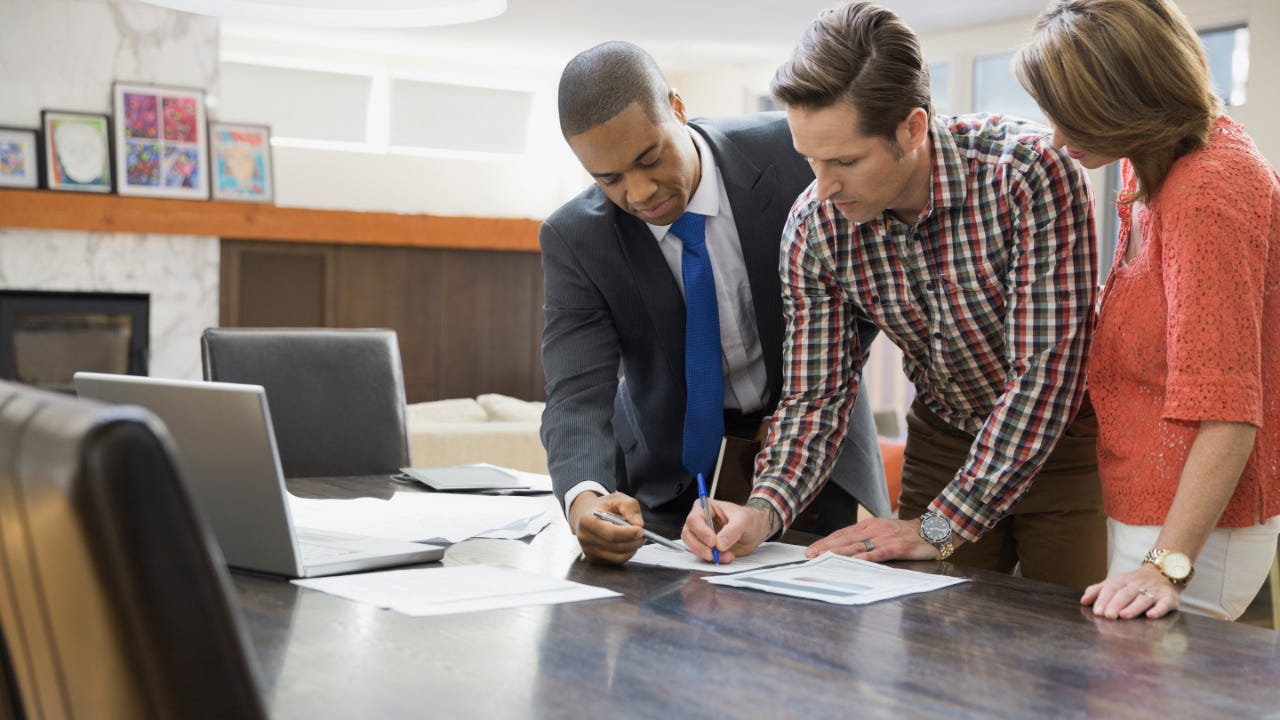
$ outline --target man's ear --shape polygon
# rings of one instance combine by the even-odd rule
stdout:
[[[687,123],[687,116],[685,107],[682,98],[677,89],[671,88],[669,92],[669,99],[674,116],[683,124]]]
[[[929,128],[929,121],[927,112],[922,108],[918,107],[911,110],[908,115],[899,125],[895,134],[898,145],[907,151],[917,150],[927,140]]]

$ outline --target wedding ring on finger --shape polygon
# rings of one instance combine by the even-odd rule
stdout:
[[[1157,597],[1146,588],[1147,587],[1143,587],[1138,589],[1138,593],[1146,597],[1153,602],[1157,602]]]
[[[874,551],[875,547],[874,543],[869,539],[864,539],[862,543],[867,553]]]

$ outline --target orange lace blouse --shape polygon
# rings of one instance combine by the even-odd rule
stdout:
[[[1131,218],[1130,206],[1119,206],[1120,234],[1114,265],[1104,290],[1088,369],[1090,391],[1099,419],[1098,457],[1107,515],[1130,525],[1163,525],[1201,420],[1245,421],[1258,427],[1254,449],[1218,526],[1242,528],[1280,513],[1280,179],[1239,124],[1221,116],[1215,123],[1208,146],[1177,160],[1157,194]],[[1142,245],[1129,265],[1125,263],[1132,220],[1137,221]],[[1123,166],[1125,190],[1133,190],[1136,179],[1127,161]]]

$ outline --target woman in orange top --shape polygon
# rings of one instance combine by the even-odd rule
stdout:
[[[1109,531],[1109,578],[1087,589],[1081,601],[1110,618],[1159,617],[1176,608],[1235,620],[1255,597],[1273,560],[1280,526],[1280,179],[1241,127],[1222,114],[1198,36],[1170,0],[1060,0],[1040,15],[1033,40],[1016,56],[1015,73],[1054,126],[1054,141],[1088,169],[1122,159],[1124,186],[1118,199],[1121,230],[1113,269],[1104,289],[1089,367],[1090,390],[1099,420],[1098,457]]]

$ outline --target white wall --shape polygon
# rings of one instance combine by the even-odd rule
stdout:
[[[363,72],[380,78],[399,77],[436,82],[469,84],[524,91],[533,95],[526,153],[517,155],[421,151],[411,153],[378,147],[339,149],[304,143],[275,144],[274,151],[276,192],[278,205],[492,217],[543,218],[586,185],[584,174],[559,133],[555,102],[560,68],[537,63],[526,67],[496,66],[481,59],[464,60],[431,56],[431,49],[396,46],[383,49],[376,46],[340,49],[318,43],[327,37],[320,33],[297,33],[284,42],[276,37],[230,23],[222,38],[221,56],[224,60],[285,65],[304,69]],[[370,117],[371,128],[386,119],[375,110]],[[255,122],[269,119],[237,117],[237,121]]]
[[[102,0],[0,0],[0,125],[39,127],[41,108],[110,113],[113,79],[210,88],[217,71],[218,21],[133,3]],[[0,217],[0,288],[150,293],[150,372],[156,376],[197,378],[201,375],[199,336],[204,328],[218,324],[218,238],[209,237],[51,231],[5,228]]]

